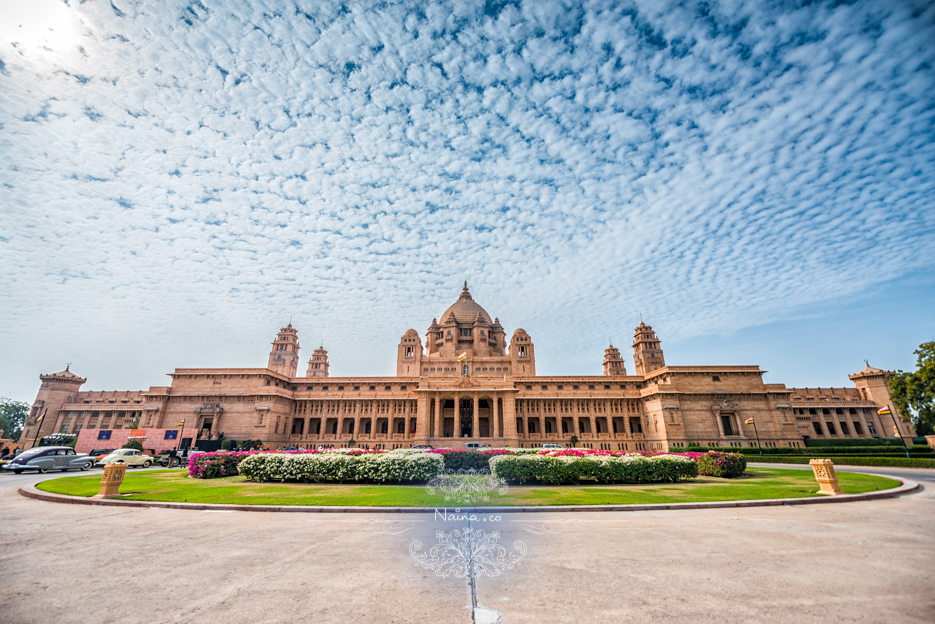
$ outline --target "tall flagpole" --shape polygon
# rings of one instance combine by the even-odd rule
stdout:
[[[910,453],[907,445],[904,438],[900,432],[897,422],[896,422],[894,410],[888,403],[886,409],[890,414],[893,421],[895,431],[894,432],[900,439],[904,446],[905,451],[908,459],[911,459]]]
[[[757,446],[759,450],[759,456],[763,456],[762,448],[759,440],[757,427],[755,422],[755,418],[750,418],[750,423],[751,421],[754,427],[757,442]]]
[[[40,417],[36,421],[37,428],[33,443],[31,448],[35,447],[39,434],[41,430],[41,423],[46,415],[48,410],[46,409]]]

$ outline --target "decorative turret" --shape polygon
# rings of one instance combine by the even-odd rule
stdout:
[[[658,338],[651,327],[642,322],[635,330],[633,346],[636,374],[642,376],[665,366],[664,356]]]
[[[299,346],[297,336],[297,332],[290,323],[286,327],[281,328],[276,340],[272,343],[273,347],[270,355],[268,367],[272,371],[288,377],[295,377],[297,373]]]
[[[625,363],[620,354],[619,350],[611,344],[605,351],[603,366],[603,373],[605,376],[626,375]]]
[[[509,348],[509,352],[512,362],[512,373],[514,377],[520,377],[535,376],[535,368],[534,347],[530,337],[524,329],[517,329],[514,333]]]
[[[401,338],[398,349],[397,364],[397,376],[420,376],[422,354],[423,356],[421,341],[415,329],[409,329]]]
[[[317,378],[329,377],[329,369],[328,352],[321,346],[314,350],[312,358],[308,361],[308,367],[306,377],[310,378],[319,377]]]

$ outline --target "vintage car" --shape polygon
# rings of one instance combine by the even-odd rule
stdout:
[[[65,471],[72,469],[89,470],[94,464],[94,459],[86,454],[77,454],[73,448],[64,446],[53,446],[49,447],[37,447],[24,451],[4,465],[3,469],[12,471],[17,474],[27,470],[34,469],[41,473],[47,473],[51,470],[58,470]]]
[[[139,450],[133,449],[118,449],[107,455],[97,459],[97,465],[104,465],[110,463],[126,463],[128,467],[149,467],[153,462],[153,457],[142,454]]]

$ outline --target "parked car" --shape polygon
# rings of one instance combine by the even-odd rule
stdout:
[[[410,448],[414,450],[433,450],[434,448],[433,446],[429,445],[414,445],[410,447]]]
[[[77,454],[73,448],[62,446],[54,446],[50,447],[37,447],[23,452],[2,466],[4,470],[12,470],[16,475],[28,469],[34,469],[43,474],[54,469],[64,471],[71,469],[89,470],[94,464],[94,459],[86,454]]]
[[[96,459],[112,453],[117,449],[94,449],[88,454],[92,457]]]
[[[105,465],[111,463],[125,463],[130,467],[137,467],[141,466],[145,468],[153,464],[153,458],[147,455],[142,454],[139,450],[133,449],[118,449],[110,454],[97,459],[98,465]]]
[[[542,449],[564,449],[564,446],[557,444],[552,443],[542,444]]]
[[[488,448],[489,444],[486,443],[470,442],[465,444],[465,449],[477,449]]]

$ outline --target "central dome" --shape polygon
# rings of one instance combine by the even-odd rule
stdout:
[[[453,313],[457,322],[463,324],[473,324],[478,312],[487,324],[491,324],[491,319],[488,313],[478,304],[473,299],[468,290],[467,283],[465,281],[463,290],[458,300],[445,311],[440,318],[440,321],[443,325],[447,320],[450,313]]]

